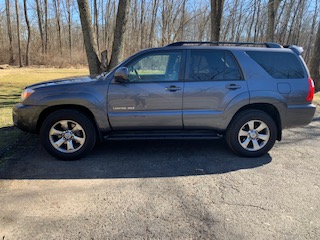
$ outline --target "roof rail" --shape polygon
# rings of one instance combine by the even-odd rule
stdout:
[[[217,45],[215,46],[224,45],[233,45],[237,46],[244,45],[260,45],[265,46],[269,48],[283,48],[283,46],[277,43],[269,42],[217,42],[213,42],[207,41],[203,42],[191,41],[181,41],[179,42],[175,42],[168,45],[165,47],[170,47],[188,45],[199,45],[197,46],[204,45]]]

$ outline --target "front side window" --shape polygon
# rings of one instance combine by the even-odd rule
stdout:
[[[127,66],[129,70],[129,82],[150,82],[173,81],[179,81],[179,76],[181,61],[181,52],[171,52],[169,53],[156,53],[145,55]]]
[[[223,80],[238,80],[242,79],[242,75],[240,71],[239,67],[233,56],[229,52],[225,51],[213,50],[196,50],[191,52],[189,78],[190,81],[200,81]]]

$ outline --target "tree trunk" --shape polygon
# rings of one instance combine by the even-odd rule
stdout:
[[[67,13],[68,17],[67,15],[68,21],[68,39],[69,55],[70,60],[72,56],[72,32],[71,25],[72,27],[71,12],[71,5],[70,0],[67,0]],[[89,15],[90,13],[90,8],[89,10]],[[90,14],[90,18],[91,20],[91,16]],[[91,25],[91,21],[90,19],[90,23]],[[87,5],[89,6],[88,3]],[[81,19],[81,14],[80,17]]]
[[[152,14],[150,30],[149,35],[149,42],[148,46],[149,48],[153,46],[152,45],[154,38],[155,24],[157,16],[158,8],[159,4],[159,0],[153,0],[152,7]]]
[[[38,19],[38,23],[39,31],[41,39],[42,53],[43,55],[45,51],[44,37],[43,32],[43,25],[42,25],[43,23],[42,8],[40,8],[39,0],[34,0],[36,1],[37,15]]]
[[[25,65],[28,66],[29,66],[29,49],[31,37],[31,32],[29,18],[28,20],[27,5],[26,0],[24,0],[24,11],[25,19],[27,27],[28,36],[27,40],[26,53],[26,58]]]
[[[119,2],[116,20],[116,24],[114,32],[114,37],[112,51],[110,62],[108,66],[108,70],[109,70],[116,66],[119,62],[121,58],[123,45],[124,34],[126,29],[126,25],[128,17],[128,12],[130,4],[130,0],[119,0]]]
[[[220,37],[220,32],[222,16],[223,8],[224,4],[224,0],[210,0],[211,2],[211,41],[219,41]]]
[[[181,15],[179,27],[177,33],[175,35],[174,41],[182,41],[184,39],[184,35],[186,20],[186,0],[183,0],[181,10]]]
[[[60,14],[60,0],[54,0],[54,6],[56,19],[57,25],[57,32],[58,36],[59,48],[60,55],[62,55],[62,42],[61,31]]]
[[[143,49],[145,45],[144,34],[145,34],[144,29],[145,31],[145,0],[142,0],[141,3],[141,9],[140,26],[140,49]]]
[[[48,0],[44,0],[45,10],[45,52],[47,55],[48,51]]]
[[[318,24],[318,28],[317,32],[316,39],[314,46],[314,49],[312,57],[310,64],[310,72],[313,79],[315,83],[315,89],[316,91],[320,91],[320,21]]]
[[[294,38],[293,36],[292,38],[293,31],[294,31],[293,27],[294,29],[294,24],[296,20],[299,8],[300,8],[301,0],[299,0],[296,7],[293,11],[293,15],[291,19],[290,28],[288,36],[286,43],[292,43]]]
[[[269,0],[268,3],[268,19],[267,36],[267,41],[274,42],[275,23],[275,19],[277,12],[280,1],[281,0]]]
[[[89,69],[91,77],[100,73],[100,62],[98,58],[96,43],[93,31],[91,14],[89,5],[88,0],[77,0],[80,14],[80,17],[83,35],[88,64],[89,64]]]
[[[258,38],[259,21],[260,20],[261,8],[261,1],[258,0],[257,13],[257,14],[254,30],[254,34],[253,41],[256,42]]]
[[[15,0],[16,13],[17,29],[17,33],[18,45],[18,49],[19,63],[19,67],[22,67],[23,66],[22,61],[21,45],[20,36],[20,25],[19,14],[20,16],[19,11],[19,4],[18,0]]]
[[[6,10],[7,24],[7,28],[9,40],[9,53],[10,55],[9,60],[9,64],[13,64],[14,63],[13,52],[13,48],[12,31],[11,27],[10,10],[10,1],[8,0],[6,0]]]
[[[256,5],[257,0],[254,0],[253,11],[251,18],[251,19],[248,30],[247,35],[247,40],[245,41],[250,42],[251,37],[251,33],[252,29],[255,19],[256,14],[257,4]]]
[[[99,36],[99,30],[98,15],[97,0],[94,0],[94,25],[96,37],[97,45],[97,51],[100,52]]]

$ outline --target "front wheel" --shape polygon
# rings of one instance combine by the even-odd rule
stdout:
[[[91,120],[85,115],[77,111],[73,110],[59,110],[52,113],[46,118],[41,127],[40,131],[40,135],[41,141],[45,149],[52,155],[57,158],[65,160],[71,160],[78,159],[83,156],[91,150],[95,144],[96,136],[96,132],[93,124]]]
[[[247,110],[238,114],[233,120],[230,124],[227,130],[226,135],[226,140],[229,146],[236,154],[247,157],[258,157],[263,155],[267,153],[273,146],[276,140],[277,132],[277,127],[273,119],[266,113],[262,111],[258,110]]]

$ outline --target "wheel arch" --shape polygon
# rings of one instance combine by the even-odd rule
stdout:
[[[254,110],[254,109],[262,111],[266,113],[275,121],[277,128],[277,138],[275,138],[279,141],[281,141],[282,135],[282,126],[281,119],[279,111],[276,106],[273,105],[269,103],[252,103],[254,104],[249,104],[242,107],[235,113],[228,126],[228,128],[233,121],[236,116],[241,112],[248,110]]]
[[[40,113],[37,123],[36,127],[36,131],[39,133],[42,125],[47,116],[56,111],[61,110],[76,110],[87,116],[92,122],[94,126],[95,130],[97,134],[97,140],[100,140],[101,142],[102,137],[101,132],[98,127],[98,125],[95,118],[93,113],[87,108],[83,106],[79,105],[67,104],[65,105],[61,105],[51,106],[45,109]]]

